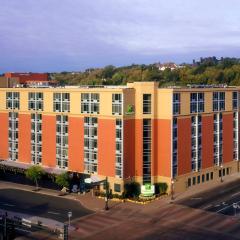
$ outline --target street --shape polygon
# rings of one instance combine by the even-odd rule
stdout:
[[[77,201],[67,199],[63,198],[46,195],[32,192],[15,189],[0,189],[0,209],[4,210],[32,215],[47,218],[53,219],[60,222],[64,222],[68,220],[68,212],[71,211],[72,215],[71,219],[80,218],[93,212],[85,208]]]
[[[240,213],[240,180],[236,180],[236,181],[226,184],[224,182],[219,186],[215,188],[210,191],[206,191],[184,199],[179,201],[176,201],[175,203],[187,206],[194,208],[202,209],[206,211],[214,212],[226,215],[234,216],[238,216]]]

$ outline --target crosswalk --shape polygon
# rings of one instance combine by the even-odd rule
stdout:
[[[183,231],[191,231],[191,234],[199,233],[208,234],[212,234],[220,237],[224,236],[227,239],[233,239],[230,237],[240,236],[240,223],[238,219],[233,217],[197,209],[193,209],[176,205],[173,205],[157,209],[155,213],[149,214],[146,212],[140,210],[125,208],[118,208],[112,209],[108,212],[100,212],[83,218],[76,222],[74,226],[76,228],[75,233],[76,239],[94,239],[94,236],[109,234],[114,229],[120,229],[124,228],[125,230],[129,228],[130,231],[138,226],[147,226],[138,229],[140,235],[144,236],[144,232],[148,229],[150,233],[153,230],[167,228],[174,232],[175,226]],[[125,231],[118,233],[124,236],[125,232]]]
[[[76,231],[79,235],[79,239],[83,239],[89,236],[105,230],[119,224],[122,221],[117,218],[103,213],[99,213],[98,214],[89,216],[90,217],[86,217],[80,221],[79,221],[73,226],[76,228],[75,233]]]

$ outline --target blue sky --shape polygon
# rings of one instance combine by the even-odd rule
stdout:
[[[100,67],[110,64],[118,66],[127,65],[134,63],[149,63],[161,61],[189,62],[202,56],[221,56],[240,57],[240,0],[173,0],[169,1],[161,0],[42,0],[0,0],[0,72],[11,71],[48,71],[81,70],[91,67]]]

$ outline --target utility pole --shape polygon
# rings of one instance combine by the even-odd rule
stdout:
[[[106,177],[105,184],[106,190],[105,195],[106,193],[105,200],[105,209],[106,211],[109,210],[108,202],[109,194],[109,190],[108,177]]]

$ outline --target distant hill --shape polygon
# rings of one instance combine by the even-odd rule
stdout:
[[[105,68],[88,69],[82,72],[71,72],[51,73],[50,76],[52,80],[56,80],[60,85],[120,85],[128,83],[126,82],[143,81],[155,81],[159,82],[159,86],[179,85],[196,84],[217,84],[240,85],[240,59],[234,58],[224,58],[218,59],[215,57],[209,57],[207,58],[201,58],[200,61],[195,61],[191,64],[181,64],[181,66],[174,69],[168,68],[163,70],[159,68],[159,64],[141,65],[133,65],[121,67],[115,67],[111,65],[104,67]]]

